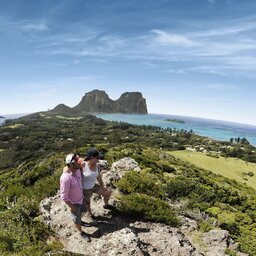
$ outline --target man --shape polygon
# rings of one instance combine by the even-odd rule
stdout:
[[[81,214],[85,211],[85,207],[83,203],[83,193],[82,182],[81,171],[77,162],[79,158],[76,154],[69,154],[66,158],[66,163],[67,167],[64,169],[62,174],[60,178],[60,196],[65,203],[69,206],[71,213],[71,217],[74,223],[76,228],[80,233],[81,236],[85,241],[90,242],[91,240],[87,234],[82,230],[81,225],[86,226],[86,223],[81,221]]]

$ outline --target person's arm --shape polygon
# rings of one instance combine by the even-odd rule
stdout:
[[[69,167],[65,166],[63,168],[63,173],[68,172],[68,168]]]

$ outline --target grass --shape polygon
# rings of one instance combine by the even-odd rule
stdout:
[[[256,189],[256,164],[247,162],[236,158],[226,158],[222,157],[216,158],[208,156],[203,153],[199,152],[183,151],[172,151],[168,153],[179,159],[186,161],[199,167],[213,172],[221,175],[247,184],[247,185]],[[252,172],[254,175],[251,177],[248,175],[243,174],[248,172]]]
[[[83,118],[81,117],[68,117],[57,115],[56,117],[60,119],[73,120],[79,120]]]
[[[24,126],[23,124],[17,124],[13,125],[7,126],[7,128],[12,128],[13,129],[18,128]]]

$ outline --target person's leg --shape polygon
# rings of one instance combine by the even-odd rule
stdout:
[[[81,233],[82,231],[81,224],[76,224],[75,222],[75,226],[77,230]]]
[[[91,240],[87,234],[82,230],[81,225],[81,221],[82,209],[82,205],[77,205],[77,207],[76,212],[72,213],[72,217],[76,228],[80,233],[82,239],[83,238],[85,241],[90,242]]]
[[[83,190],[84,196],[84,203],[86,207],[89,214],[89,215],[93,216],[91,209],[91,207],[90,200],[93,192],[92,189],[85,189]]]
[[[103,197],[105,207],[106,206],[107,206],[111,195],[111,191],[107,190],[106,188],[102,189],[99,185],[96,184],[94,188],[94,191],[92,191]]]
[[[75,225],[76,229],[80,232],[82,232],[81,225],[81,207],[80,205],[76,205],[76,209],[75,212],[71,212],[71,218]]]
[[[106,205],[108,205],[108,201],[109,201],[111,195],[111,191],[106,190],[106,191],[103,192],[103,197],[105,206]]]

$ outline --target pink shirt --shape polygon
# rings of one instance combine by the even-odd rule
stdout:
[[[83,196],[82,181],[81,173],[80,169],[78,169],[73,173],[66,172],[62,173],[62,174],[60,178],[60,198],[66,202],[70,201],[73,204],[82,204],[83,200]]]

